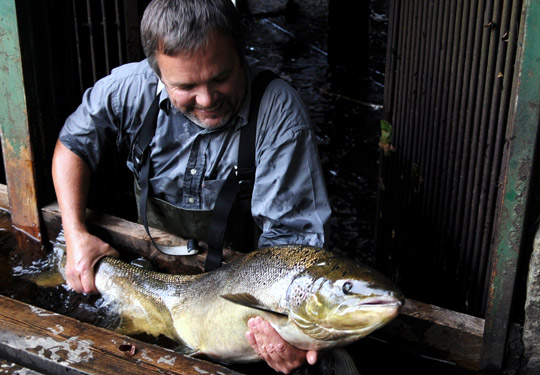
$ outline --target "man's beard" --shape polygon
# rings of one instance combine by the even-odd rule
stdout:
[[[216,129],[220,128],[224,126],[228,123],[232,116],[233,112],[232,108],[228,108],[230,109],[223,115],[223,117],[219,123],[215,125],[210,125],[206,124],[201,120],[197,117],[194,114],[192,110],[189,110],[185,112],[182,112],[187,118],[195,124],[205,129]]]

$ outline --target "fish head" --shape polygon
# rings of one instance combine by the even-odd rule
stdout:
[[[307,335],[316,340],[332,341],[337,345],[343,345],[365,336],[389,322],[398,315],[400,309],[404,302],[404,297],[400,290],[380,273],[366,266],[347,259],[335,258],[309,267],[297,275],[290,284],[286,296],[290,319]]]

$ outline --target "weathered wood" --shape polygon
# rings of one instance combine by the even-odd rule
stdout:
[[[7,360],[0,359],[0,373],[4,375],[43,375],[43,374],[24,367],[10,361],[5,361]]]
[[[483,329],[485,323],[483,319],[445,309],[413,300],[407,299],[406,303],[399,316],[387,326],[380,330],[373,333],[372,335],[402,347],[411,352],[455,363],[460,367],[476,371],[480,368],[480,361],[483,342]]]
[[[406,303],[403,308],[400,314],[421,320],[429,321],[446,328],[459,330],[471,335],[482,338],[483,334],[485,322],[484,319],[445,309],[432,305],[423,303],[412,299],[407,299]]]
[[[4,297],[0,295],[0,356],[28,368],[48,374],[126,374],[135,375],[158,374],[176,374],[189,375],[212,374],[234,375],[239,373],[209,362],[187,357],[173,351],[143,342],[54,313]],[[123,346],[128,344],[136,348],[132,356]]]

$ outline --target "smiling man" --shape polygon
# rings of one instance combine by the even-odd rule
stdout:
[[[85,225],[84,216],[91,175],[102,165],[109,149],[128,153],[126,164],[134,174],[142,221],[183,237],[229,246],[242,251],[282,244],[304,244],[324,247],[330,210],[315,139],[307,111],[298,94],[286,83],[248,62],[244,55],[244,46],[240,19],[230,0],[153,0],[147,8],[141,23],[142,42],[147,60],[118,67],[85,92],[80,107],[66,120],[60,134],[53,159],[53,178],[61,212],[67,248],[66,279],[74,289],[81,292],[95,292],[93,266],[105,255],[119,256],[118,252],[107,243],[89,233]],[[318,353],[298,350],[287,343],[263,320],[255,317],[246,328],[246,337],[256,352],[276,370],[287,373],[307,360],[314,363]],[[239,192],[231,198],[222,193],[231,187]],[[222,216],[222,206],[233,207]],[[219,266],[220,258],[209,267]]]

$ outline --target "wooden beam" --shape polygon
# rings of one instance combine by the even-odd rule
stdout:
[[[413,300],[407,299],[400,315],[386,327],[373,333],[372,336],[388,341],[405,349],[406,351],[454,363],[463,368],[476,371],[480,368],[480,362],[483,344],[483,332],[485,323],[484,319],[445,309],[432,305]]]
[[[214,374],[233,375],[238,373],[216,364],[184,356],[176,352],[137,340],[100,328],[5,297],[0,295],[0,356],[25,367],[48,374],[85,374],[100,375],[120,374],[141,375],[155,374],[186,375]]]

